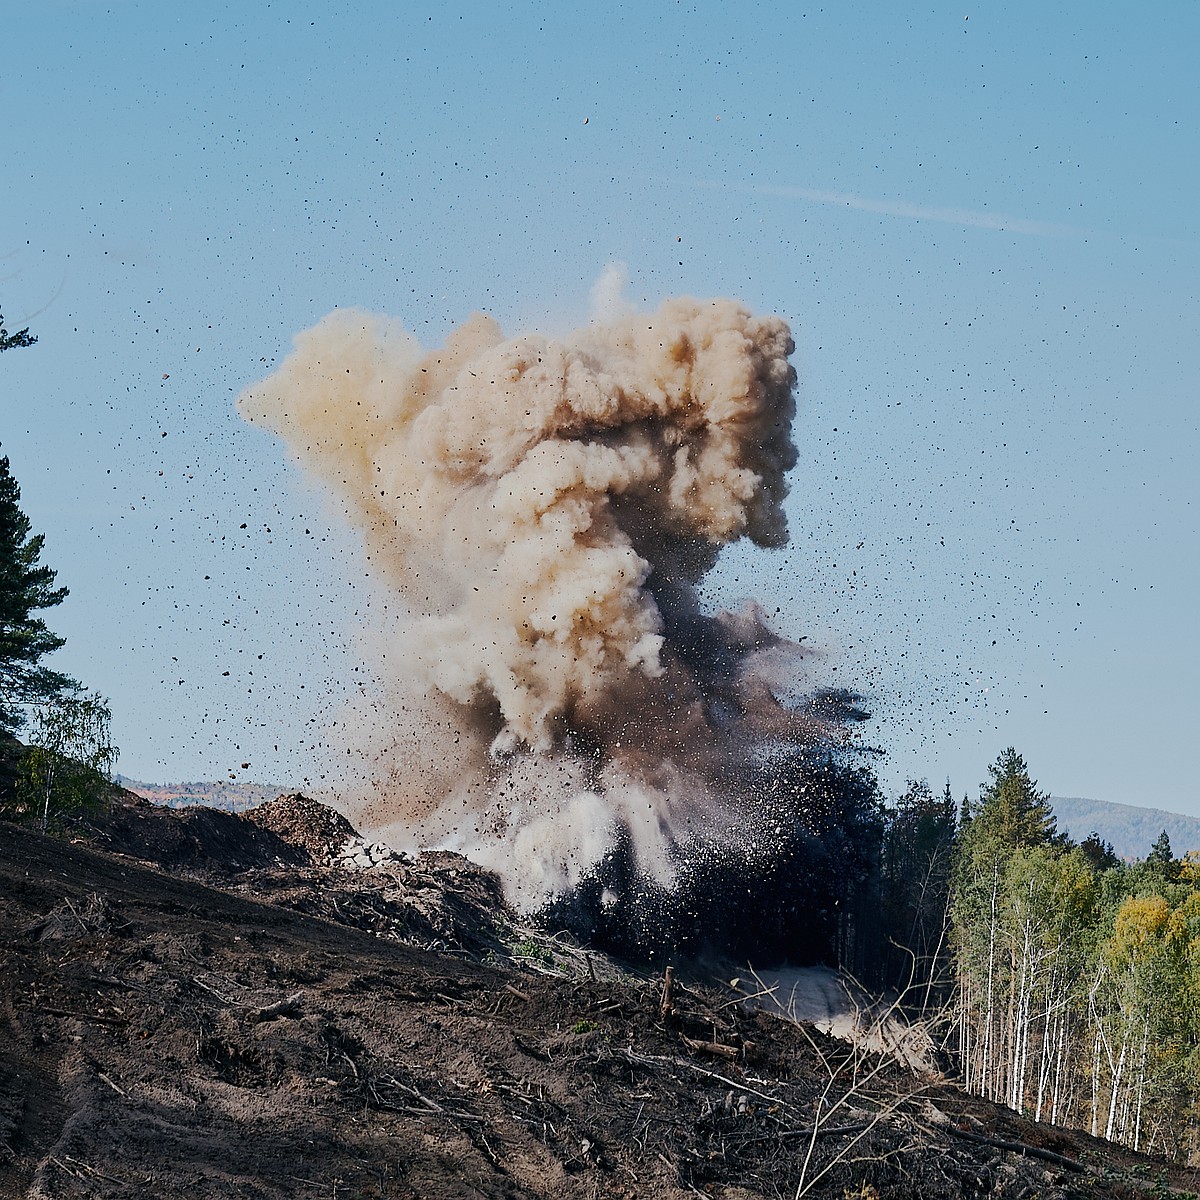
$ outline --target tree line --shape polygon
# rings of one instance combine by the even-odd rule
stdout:
[[[848,921],[856,935],[843,949],[841,963],[873,987],[902,992],[906,1006],[938,1031],[948,1064],[966,1089],[1040,1120],[1076,1128],[1142,1150],[1192,1158],[1200,1144],[1200,856],[1175,857],[1164,832],[1139,862],[1123,863],[1095,832],[1077,844],[1058,831],[1048,795],[1039,791],[1022,756],[1009,747],[993,763],[978,799],[954,804],[948,784],[939,796],[925,782],[913,783],[886,811],[874,866],[847,899]]]

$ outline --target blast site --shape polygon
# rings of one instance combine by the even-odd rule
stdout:
[[[336,798],[356,822],[393,844],[451,848],[498,872],[511,903],[638,959],[677,952],[821,959],[830,950],[822,882],[834,853],[850,875],[856,867],[851,827],[866,796],[856,783],[853,727],[866,717],[855,694],[808,685],[810,651],[774,633],[755,604],[709,616],[697,592],[723,547],[743,538],[765,549],[786,543],[786,474],[796,461],[794,344],[784,321],[755,317],[731,300],[682,300],[557,338],[505,338],[492,320],[476,316],[430,354],[402,330],[366,313],[336,313],[302,336],[277,372],[239,398],[242,415],[277,432],[309,473],[333,491],[365,542],[378,593],[391,601],[392,621],[363,632],[376,678],[358,706],[336,719],[329,770],[340,776]]]
[[[240,395],[242,415],[273,430],[363,536],[378,601],[360,635],[373,677],[357,705],[333,715],[326,741],[328,794],[280,796],[243,814],[156,805],[115,787],[103,807],[68,816],[53,836],[6,822],[0,841],[0,1192],[25,1197],[558,1197],[1121,1197],[1178,1194],[1197,1183],[1188,1167],[1038,1121],[959,1089],[935,1022],[921,1021],[878,968],[885,954],[865,889],[876,813],[868,711],[854,692],[814,685],[814,650],[778,635],[757,606],[708,613],[698,590],[723,547],[744,538],[766,551],[787,541],[782,504],[794,462],[797,381],[788,326],[726,300],[679,300],[560,338],[506,338],[489,318],[475,317],[432,352],[384,317],[340,311],[301,335],[279,370]],[[5,746],[6,788],[18,749]]]

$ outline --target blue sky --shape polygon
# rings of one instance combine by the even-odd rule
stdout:
[[[0,57],[0,101],[8,118],[0,206],[0,300],[9,329],[31,324],[40,344],[0,359],[0,436],[49,562],[73,593],[49,618],[69,640],[57,663],[111,698],[123,773],[150,780],[236,777],[296,783],[312,773],[326,704],[354,680],[348,633],[370,595],[356,547],[328,502],[310,492],[275,440],[238,420],[233,398],[287,352],[292,335],[339,305],[391,313],[431,346],[477,308],[508,328],[566,329],[587,319],[591,286],[610,262],[626,264],[630,300],[650,308],[670,294],[727,294],[793,323],[801,403],[789,550],[728,552],[708,590],[715,604],[757,595],[787,631],[822,645],[839,678],[871,695],[889,789],[916,775],[974,793],[999,750],[1015,744],[1048,790],[1200,814],[1192,751],[1200,725],[1197,508],[1198,218],[1198,6],[826,6],[746,4],[111,4],[45,2],[8,11]]]

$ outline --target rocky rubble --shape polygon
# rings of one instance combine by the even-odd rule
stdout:
[[[395,852],[385,844],[368,842],[359,836],[355,835],[346,840],[339,849],[332,863],[348,869],[374,870],[383,867],[391,868],[410,861],[404,854]]]
[[[329,864],[343,852],[345,846],[358,837],[350,822],[334,810],[299,793],[282,795],[249,811],[245,817],[252,824],[277,836],[294,848],[305,852],[311,864]]]

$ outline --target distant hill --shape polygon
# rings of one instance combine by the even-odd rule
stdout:
[[[114,781],[126,789],[149,800],[174,808],[197,805],[233,812],[244,812],[280,795],[294,790],[283,785],[230,782],[189,782],[170,784],[156,784],[146,783],[118,775]]]
[[[1161,810],[1107,802],[1084,798],[1052,796],[1050,801],[1057,816],[1060,830],[1067,831],[1073,840],[1080,841],[1094,831],[1103,839],[1111,843],[1117,855],[1127,860],[1144,859],[1164,828],[1169,836],[1173,853],[1179,858],[1188,850],[1200,850],[1200,819]]]

